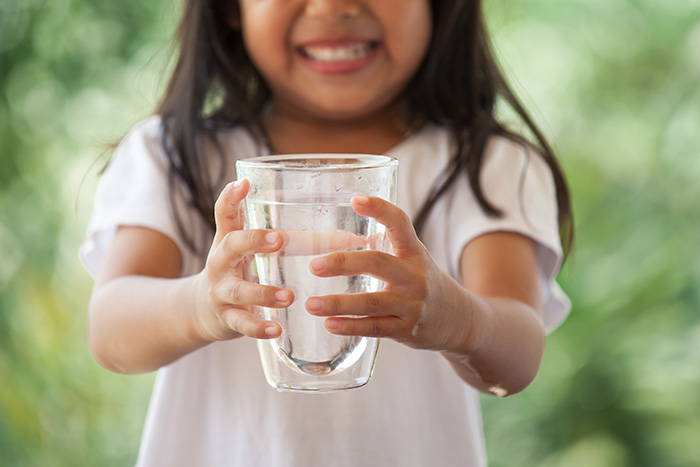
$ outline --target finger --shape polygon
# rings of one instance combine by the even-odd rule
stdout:
[[[384,234],[384,232],[378,232],[373,234],[368,237],[369,249],[381,251],[393,254],[394,250],[389,240],[387,235]]]
[[[211,255],[209,261],[209,266],[218,270],[222,270],[236,265],[242,261],[246,256],[258,253],[272,253],[278,251],[281,247],[283,243],[283,238],[278,232],[266,230],[236,230],[226,234],[216,247],[215,254]]]
[[[249,311],[236,308],[232,308],[223,312],[223,318],[227,325],[234,331],[249,337],[260,339],[269,339],[279,337],[283,331],[280,324],[274,321],[264,320],[259,318]]]
[[[402,304],[397,302],[393,293],[386,291],[380,292],[336,295],[329,295],[310,297],[305,304],[307,310],[312,314],[318,316],[339,316],[343,315],[360,316],[382,316],[395,315],[401,312]]]
[[[400,256],[409,254],[416,249],[420,247],[420,243],[410,220],[406,213],[395,205],[387,201],[377,197],[368,197],[356,196],[351,201],[351,205],[353,209],[357,214],[373,218],[386,227],[386,231],[390,241],[397,255]]]
[[[317,276],[321,277],[344,276],[350,276],[366,274],[391,283],[395,285],[403,283],[410,278],[405,265],[401,260],[387,253],[371,250],[366,251],[338,252],[312,260],[309,264],[310,271]]]
[[[213,300],[217,303],[221,303],[235,305],[251,305],[262,306],[272,308],[282,308],[291,305],[294,299],[294,295],[292,291],[287,289],[271,286],[261,285],[235,278],[231,278],[220,282],[213,291]]]
[[[294,230],[279,230],[284,239],[284,246],[282,250],[285,254],[306,255],[313,255],[324,254],[336,251],[355,249],[366,249],[369,245],[369,238],[346,231],[341,230],[329,231],[322,231],[310,230],[306,231]]]
[[[325,326],[328,331],[337,335],[374,337],[383,338],[390,338],[398,340],[403,340],[407,338],[403,321],[399,318],[394,316],[380,316],[382,317],[360,318],[329,318],[325,320]]]
[[[230,183],[223,189],[216,202],[214,207],[214,211],[216,227],[216,232],[214,240],[214,246],[218,245],[223,239],[226,234],[232,231],[243,229],[243,220],[240,210],[240,204],[247,194],[250,186],[249,182],[245,179],[241,179]]]

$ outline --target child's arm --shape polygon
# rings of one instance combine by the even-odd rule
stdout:
[[[243,231],[239,213],[239,204],[248,191],[249,184],[246,180],[236,186],[231,185],[221,193],[215,209],[217,231],[204,270],[196,275],[178,279],[181,259],[177,246],[167,237],[150,229],[135,227],[123,227],[118,230],[101,264],[90,303],[89,320],[90,345],[96,360],[105,368],[122,373],[137,373],[151,371],[168,364],[184,355],[213,341],[229,339],[242,335],[258,338],[279,337],[281,329],[278,323],[259,319],[251,312],[250,305],[277,307],[287,306],[294,299],[290,290],[258,285],[242,280],[242,271],[245,256],[257,252],[274,252],[282,247],[282,238],[278,233],[266,231]]]
[[[352,319],[337,317],[326,320],[326,328],[337,334],[389,337],[412,347],[440,351],[463,379],[481,391],[504,395],[521,391],[535,378],[543,354],[545,333],[541,314],[534,241],[517,234],[503,232],[486,234],[470,242],[463,252],[461,264],[463,284],[456,282],[437,266],[417,237],[406,214],[395,206],[378,198],[355,198],[352,203],[356,212],[376,219],[386,226],[395,254],[370,251],[335,253],[312,262],[311,269],[318,276],[351,275],[367,273],[386,281],[386,288],[379,293],[312,297],[307,302],[307,310],[319,316],[355,315],[361,317]]]
[[[512,232],[494,232],[475,238],[465,247],[461,260],[461,275],[465,289],[471,292],[476,319],[475,328],[485,328],[476,349],[466,361],[461,353],[443,353],[461,377],[478,388],[502,396],[518,392],[526,387],[536,376],[544,350],[545,335],[538,279],[535,241]]]

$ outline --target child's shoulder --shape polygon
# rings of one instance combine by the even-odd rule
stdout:
[[[487,198],[497,199],[509,196],[514,199],[519,196],[519,188],[526,184],[531,184],[538,189],[549,193],[554,191],[554,175],[551,168],[538,148],[524,138],[514,134],[493,133],[489,138],[481,155],[478,172],[481,187]],[[443,168],[451,166],[457,150],[457,137],[454,131],[443,125],[430,123],[421,130],[423,143],[432,147],[415,148],[414,153],[423,149],[422,155],[429,151],[431,155],[430,162],[425,161],[423,167],[427,172],[431,170],[426,164],[436,165]],[[469,139],[467,134],[467,145]]]
[[[489,138],[485,150],[487,155],[492,153],[507,154],[513,156],[525,156],[529,153],[538,153],[538,150],[531,144],[524,139],[514,134],[513,135],[498,133],[493,133]],[[414,142],[444,142],[448,141],[452,144],[456,144],[456,136],[455,131],[448,126],[443,124],[432,122],[425,122],[418,131],[414,132],[411,136],[419,136],[413,139]],[[469,132],[465,130],[466,139],[469,140]]]
[[[493,134],[489,139],[485,149],[485,155],[489,157],[499,156],[504,157],[530,157],[539,154],[539,151],[530,143],[521,137],[502,134]]]
[[[120,141],[116,148],[115,155],[128,153],[136,157],[146,156],[160,160],[164,160],[166,156],[165,145],[170,137],[164,137],[166,129],[161,115],[153,114],[135,123]],[[224,155],[230,152],[246,155],[259,155],[260,149],[256,141],[243,124],[218,128],[215,132],[205,128],[195,136],[195,143],[198,149],[198,157],[211,157],[219,150],[223,150]]]
[[[500,135],[492,135],[485,149],[483,161],[482,178],[503,178],[508,175],[518,178],[526,175],[530,176],[552,178],[552,173],[541,152],[532,144],[523,139],[514,136]]]
[[[154,114],[143,119],[134,124],[123,139],[124,142],[132,139],[161,139],[163,130],[162,123],[162,119],[160,115]]]
[[[143,164],[154,165],[163,168],[167,166],[167,160],[163,146],[163,139],[162,118],[158,115],[151,115],[133,125],[130,129],[121,139],[116,146],[111,156],[107,171],[116,171],[115,167],[140,169]]]
[[[524,139],[514,135],[500,134],[493,133],[490,137],[484,149],[483,159],[483,167],[488,166],[505,168],[523,164],[528,161],[535,159],[535,164],[545,163],[539,150]],[[441,153],[453,155],[457,149],[457,138],[455,132],[447,126],[436,123],[428,122],[409,140],[415,150],[423,150],[427,144]]]

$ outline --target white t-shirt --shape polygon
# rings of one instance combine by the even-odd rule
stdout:
[[[277,466],[457,466],[480,467],[487,465],[477,392],[456,375],[447,361],[436,352],[415,350],[387,339],[382,339],[372,380],[361,389],[325,394],[278,393],[265,382],[254,339],[241,338],[230,341],[214,343],[191,353],[159,370],[148,411],[137,466]],[[555,328],[567,315],[571,305],[554,280],[562,257],[558,232],[556,200],[551,172],[540,157],[508,139],[492,138],[481,176],[486,197],[506,214],[500,219],[483,214],[464,176],[434,207],[421,237],[437,263],[459,281],[459,257],[466,243],[485,232],[500,230],[519,232],[536,240],[541,289],[548,332]],[[167,179],[167,163],[161,143],[160,118],[152,117],[138,124],[119,146],[100,183],[93,213],[80,254],[87,269],[94,275],[118,225],[145,226],[167,235],[180,247],[184,262],[182,276],[200,272],[205,260],[187,250],[171,215]],[[398,205],[413,218],[432,186],[447,163],[455,143],[446,129],[435,125],[427,125],[387,153],[399,160]],[[221,140],[228,153],[225,181],[235,180],[235,159],[265,153],[242,127],[221,133]],[[179,199],[179,209],[196,236],[207,241],[211,237],[200,219]]]

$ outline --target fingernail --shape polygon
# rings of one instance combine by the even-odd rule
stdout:
[[[311,261],[310,265],[312,269],[316,271],[320,271],[324,269],[325,268],[327,263],[325,258],[318,258]]]
[[[326,327],[331,330],[335,330],[339,328],[339,320],[335,319],[326,319],[325,324]]]
[[[309,298],[306,303],[308,311],[320,311],[322,308],[322,304],[323,306],[322,300],[319,298]]]
[[[269,325],[265,327],[264,331],[265,335],[272,337],[276,336],[278,331],[277,330],[277,326],[273,325]]]
[[[234,181],[232,184],[233,189],[237,189],[241,187],[243,182],[243,179],[241,179]]]
[[[290,292],[286,290],[280,290],[275,293],[275,297],[277,301],[281,302],[285,302],[289,301],[290,297]]]
[[[264,238],[266,243],[272,245],[276,243],[280,235],[276,232],[271,232],[266,234]]]
[[[360,205],[365,205],[369,204],[370,201],[368,197],[362,196],[357,196],[355,197],[354,198],[355,202]]]

